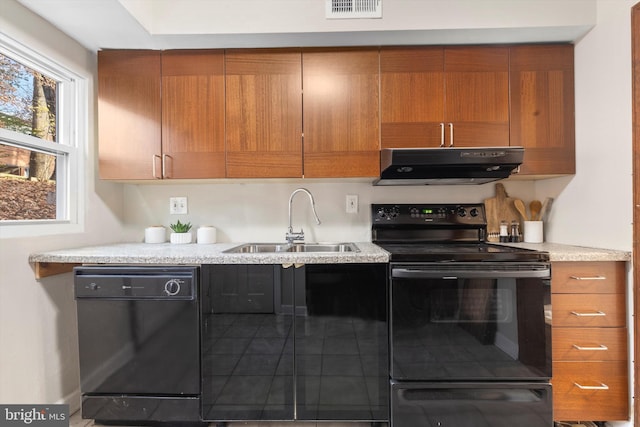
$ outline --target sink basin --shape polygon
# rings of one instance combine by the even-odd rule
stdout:
[[[359,250],[355,244],[351,243],[296,243],[291,246],[289,252],[359,252]]]
[[[315,252],[329,252],[333,253],[356,252],[360,251],[354,243],[296,243],[292,244],[286,243],[249,243],[237,246],[224,251],[222,253],[267,253],[300,252],[308,253]]]
[[[291,245],[286,243],[281,244],[273,243],[248,243],[223,251],[225,253],[265,253],[286,252],[290,249]]]

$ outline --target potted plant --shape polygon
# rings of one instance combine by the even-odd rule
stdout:
[[[191,223],[181,223],[179,220],[175,223],[170,225],[172,232],[170,236],[171,243],[178,244],[182,244],[191,243],[192,237],[190,230],[192,227]]]

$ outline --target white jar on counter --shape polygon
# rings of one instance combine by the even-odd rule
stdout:
[[[150,226],[145,229],[145,243],[154,243],[152,244],[162,243],[166,242],[166,228],[163,226]]]
[[[197,231],[197,244],[211,244],[216,243],[217,231],[215,227],[211,226],[200,226]]]

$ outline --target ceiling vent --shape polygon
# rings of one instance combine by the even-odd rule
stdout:
[[[382,18],[382,0],[326,0],[326,19],[344,19],[367,18]]]

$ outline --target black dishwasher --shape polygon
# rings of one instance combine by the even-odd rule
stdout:
[[[121,267],[85,266],[75,268],[74,272],[78,319],[82,417],[111,423],[136,421],[153,422],[199,422],[200,390],[198,287],[199,267]]]

